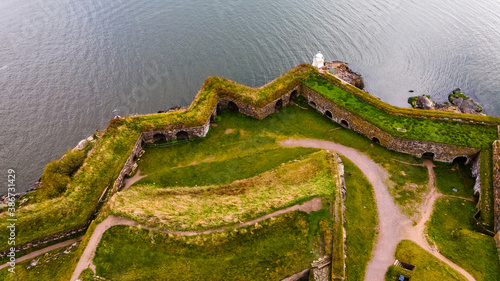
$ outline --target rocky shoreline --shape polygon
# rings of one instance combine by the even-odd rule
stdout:
[[[355,72],[350,69],[345,62],[339,61],[334,61],[330,62],[324,62],[325,70],[330,69],[334,76],[362,90],[365,86],[364,80],[361,76],[361,74]]]
[[[447,112],[483,115],[481,106],[469,97],[464,95],[458,87],[450,93],[448,97],[449,102],[442,103],[438,103],[432,100],[429,95],[422,95],[410,97],[407,102],[414,108],[430,110],[447,111]]]

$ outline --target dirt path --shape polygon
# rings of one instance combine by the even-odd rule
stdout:
[[[319,148],[337,152],[348,158],[363,172],[374,188],[375,195],[379,220],[378,238],[373,253],[373,259],[368,263],[365,280],[374,281],[383,281],[387,269],[395,260],[394,255],[397,245],[401,239],[403,230],[411,227],[411,221],[403,215],[394,203],[385,183],[388,178],[387,172],[366,155],[352,148],[331,142],[312,139],[289,139],[280,143],[283,146],[298,146]]]
[[[62,242],[41,249],[30,253],[21,257],[17,258],[15,262],[17,263],[30,259],[35,258],[35,257],[53,250],[71,245],[72,244],[79,241],[84,237],[82,236],[75,238]],[[9,262],[0,266],[0,269],[2,269],[9,266]]]
[[[114,216],[110,216],[107,218],[96,227],[84,252],[81,257],[71,278],[71,281],[76,281],[82,271],[89,267],[95,272],[95,267],[92,263],[96,249],[101,239],[104,232],[112,226],[121,225],[125,225],[143,228],[145,229],[159,231],[171,234],[190,236],[220,232],[230,229],[235,229],[251,225],[272,217],[299,210],[309,213],[312,211],[319,211],[322,207],[322,203],[320,198],[316,198],[300,205],[295,205],[291,207],[277,211],[254,220],[239,224],[232,227],[226,227],[202,231],[176,231],[150,227],[142,225],[129,219]]]
[[[137,172],[134,176],[130,178],[126,178],[125,181],[125,185],[122,191],[127,189],[136,182],[143,178],[147,176],[148,175],[141,175],[141,174],[140,170],[137,170]]]
[[[348,158],[363,172],[372,185],[374,189],[379,219],[379,232],[372,259],[368,264],[365,277],[365,281],[383,281],[388,267],[391,266],[395,259],[394,255],[397,245],[401,240],[406,239],[413,241],[436,257],[449,265],[454,269],[463,275],[469,280],[475,280],[469,273],[443,256],[433,247],[427,241],[425,231],[425,223],[429,220],[433,210],[434,202],[442,195],[435,189],[435,174],[433,168],[434,166],[431,160],[425,160],[423,165],[417,164],[428,168],[429,182],[428,181],[429,191],[424,201],[419,208],[421,216],[417,225],[413,226],[410,220],[400,212],[389,193],[385,182],[388,177],[387,172],[366,155],[352,148],[331,142],[312,139],[289,139],[280,143],[282,146],[294,146],[311,147],[325,149],[337,152]],[[410,165],[416,164],[406,163]]]
[[[435,174],[433,169],[434,165],[431,160],[425,159],[423,166],[427,166],[429,178],[428,187],[429,191],[419,208],[419,210],[421,217],[416,225],[406,230],[403,236],[403,239],[411,240],[434,256],[447,264],[455,270],[463,275],[469,280],[475,280],[473,276],[463,269],[439,253],[435,245],[429,244],[425,231],[426,227],[426,223],[430,218],[432,214],[434,205],[436,200],[443,195],[436,190],[435,183]]]

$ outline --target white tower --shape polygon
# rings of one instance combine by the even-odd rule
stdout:
[[[319,53],[314,56],[312,65],[315,67],[320,68],[324,66],[324,56],[320,53],[322,52],[317,52]]]

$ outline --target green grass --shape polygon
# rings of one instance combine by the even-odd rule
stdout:
[[[480,160],[481,168],[480,172],[481,188],[481,211],[480,222],[488,229],[493,230],[494,222],[494,199],[493,176],[493,153],[491,145],[489,149],[483,149],[480,154],[481,159]]]
[[[491,147],[491,143],[497,138],[497,130],[496,126],[473,124],[469,124],[439,120],[392,115],[373,105],[363,99],[344,90],[318,75],[314,74],[304,80],[303,84],[329,99],[340,106],[370,123],[374,124],[382,130],[396,137],[457,145],[478,148]],[[407,130],[407,133],[398,132],[397,128],[403,128]]]
[[[411,278],[412,281],[428,281],[461,280],[466,281],[467,279],[448,265],[436,258],[413,242],[408,240],[403,240],[398,244],[395,255],[397,260],[414,265],[416,266],[412,272],[393,265],[387,271],[385,280],[387,281],[398,280],[399,274],[401,274]]]
[[[278,280],[308,268],[311,262],[325,253],[320,252],[322,236],[328,235],[328,230],[320,226],[331,223],[328,209],[308,214],[300,212],[294,212],[264,221],[257,225],[226,232],[201,236],[187,237],[168,235],[163,233],[116,225],[105,232],[97,250],[94,260],[98,275],[114,280],[154,280],[160,277],[171,280],[206,280],[215,278],[219,280]]]
[[[479,281],[485,281],[500,280],[500,263],[498,254],[493,237],[488,236],[475,232],[470,222],[476,211],[475,203],[465,200],[456,198],[444,197],[436,201],[431,219],[428,223],[428,233],[430,237],[437,245],[442,254],[474,276]]]
[[[371,258],[373,249],[377,234],[376,228],[378,218],[373,188],[362,172],[349,160],[342,156],[345,172],[345,180],[347,188],[345,206],[346,206],[345,215],[346,218],[345,227],[347,235],[346,242],[347,246],[346,271],[347,280],[364,280],[366,268],[367,264]]]
[[[194,230],[209,229],[251,220],[272,212],[310,200],[315,197],[329,198],[333,195],[335,188],[335,182],[332,177],[331,154],[321,151],[308,156],[300,161],[290,161],[272,170],[251,178],[237,181],[231,183],[210,186],[190,187],[159,188],[154,185],[140,185],[117,194],[110,200],[114,215],[125,216],[148,225],[177,230]]]
[[[68,246],[51,251],[34,258],[37,259],[41,257],[36,266],[26,270],[26,266],[34,259],[27,260],[16,264],[15,270],[15,274],[9,273],[7,268],[0,270],[0,280],[9,281],[41,280],[64,280],[63,276],[71,269],[73,257],[75,258],[78,246],[74,247]],[[67,254],[63,254],[63,252],[68,249],[69,249]]]
[[[223,159],[227,157],[234,157],[227,160],[204,162],[197,164],[184,167],[174,168],[165,167],[161,161],[156,167],[156,173],[151,173],[151,169],[147,170],[143,172],[140,165],[141,173],[147,173],[148,176],[135,183],[133,186],[147,185],[154,185],[160,187],[187,186],[222,184],[227,184],[237,180],[248,178],[272,169],[288,161],[300,158],[305,155],[318,151],[317,149],[307,148],[278,148],[269,150],[257,150],[254,154],[241,156],[237,155],[224,155]],[[157,158],[148,153],[153,151],[148,150],[144,157],[144,162],[155,162]],[[169,158],[159,158],[165,161]],[[166,153],[162,150],[161,154]],[[158,151],[163,149],[154,149]],[[172,154],[176,154],[172,150]]]
[[[472,177],[471,170],[470,166],[460,165],[456,165],[445,163],[437,163],[437,166],[433,168],[436,176],[436,186],[440,193],[450,195],[473,199],[473,188],[476,180]],[[457,189],[456,193],[453,189]]]
[[[154,183],[162,185],[185,185],[189,186],[206,184],[229,177],[232,172],[218,171],[217,165],[228,163],[233,163],[250,177],[254,169],[265,170],[288,159],[294,159],[294,154],[300,155],[305,148],[295,148],[298,150],[289,150],[288,155],[279,155],[282,148],[276,143],[289,137],[300,138],[313,138],[333,141],[356,149],[367,154],[376,162],[388,171],[393,184],[392,193],[407,214],[411,215],[415,214],[416,206],[422,200],[421,192],[425,190],[428,179],[426,167],[409,165],[398,161],[416,164],[422,163],[421,159],[409,155],[391,151],[350,130],[341,128],[334,122],[312,109],[304,110],[294,106],[286,106],[278,113],[271,115],[260,121],[240,114],[236,114],[226,111],[221,112],[218,127],[212,127],[206,137],[170,147],[154,148],[145,148],[146,152],[139,162],[139,168],[142,173],[151,176],[142,180],[142,183]],[[270,153],[268,159],[258,160],[257,155],[264,152]],[[259,161],[260,165],[252,167],[253,163]],[[297,104],[303,102],[303,98],[299,97]],[[196,178],[196,173],[204,176]],[[229,162],[216,162],[229,159]],[[200,163],[189,167],[193,163]],[[176,169],[170,169],[174,167],[181,167]]]

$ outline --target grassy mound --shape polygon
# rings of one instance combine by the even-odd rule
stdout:
[[[192,230],[211,229],[257,218],[274,211],[307,201],[315,197],[331,197],[337,185],[332,177],[331,154],[321,151],[310,155],[301,161],[290,161],[272,170],[248,179],[238,180],[231,183],[208,186],[161,188],[153,184],[139,185],[115,195],[111,200],[112,211],[115,215],[127,217],[147,225],[176,230]]]
[[[105,232],[97,250],[94,260],[98,275],[113,280],[155,280],[159,275],[171,280],[206,280],[215,278],[219,280],[279,280],[310,267],[310,262],[327,253],[320,245],[331,237],[330,229],[331,225],[329,209],[327,209],[309,214],[298,212],[294,212],[264,221],[258,224],[233,231],[190,237],[172,235],[123,226],[115,226]]]
[[[446,280],[459,280],[464,281],[468,280],[464,276],[453,269],[448,265],[436,258],[413,242],[408,240],[403,240],[398,244],[395,255],[398,260],[414,265],[416,266],[412,272],[393,265],[387,271],[385,280],[387,281],[398,280],[399,275],[401,274],[407,277],[411,277],[411,280],[439,281]]]

